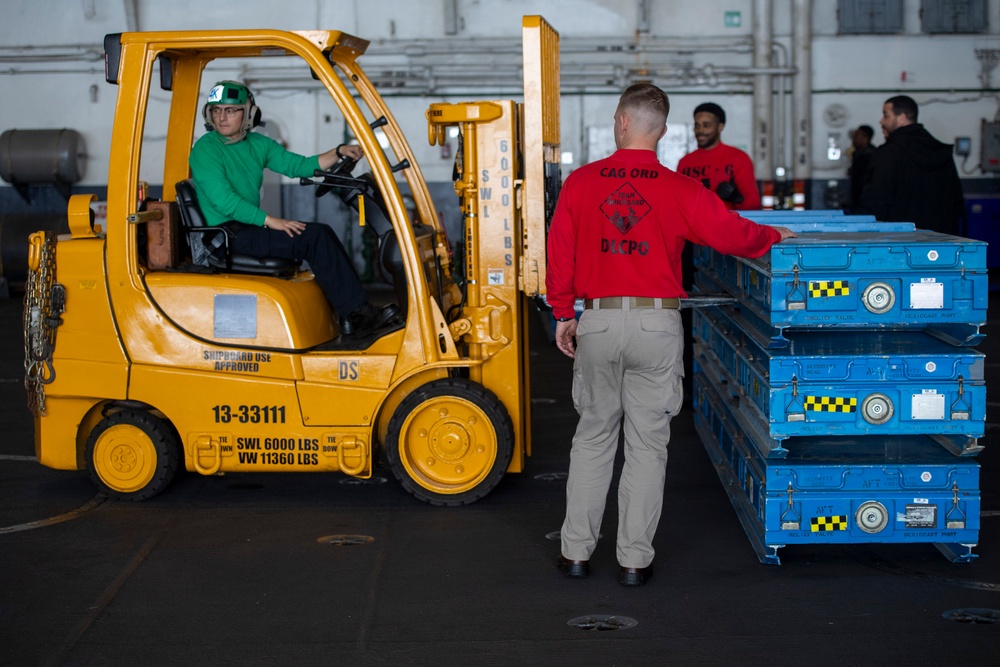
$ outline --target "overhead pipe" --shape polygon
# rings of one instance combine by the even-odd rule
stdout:
[[[768,67],[760,67],[718,66],[710,64],[706,64],[703,68],[711,68],[718,73],[738,74],[746,77],[759,75],[774,76],[790,76],[796,74],[799,70],[795,67],[776,66]],[[780,46],[777,42],[772,42],[773,45]]]
[[[637,32],[641,34],[648,34],[650,31],[651,20],[650,19],[651,11],[650,4],[650,0],[639,0],[639,20],[637,28]]]
[[[754,41],[753,66],[762,72],[755,75],[753,81],[753,121],[752,138],[753,144],[751,153],[755,167],[755,177],[759,180],[771,180],[774,176],[772,138],[774,130],[773,122],[772,75],[769,71],[773,40],[772,25],[772,0],[753,0],[753,33]]]
[[[506,91],[515,93],[521,90],[522,84],[519,71],[499,71],[495,68],[467,69],[462,73],[453,73],[438,70],[416,74],[401,71],[369,72],[369,78],[383,96],[422,95],[429,94],[448,95],[478,93],[497,94]],[[677,73],[661,74],[659,69],[646,67],[641,69],[611,67],[599,71],[563,69],[562,89],[564,94],[585,92],[602,93],[620,92],[623,88],[637,81],[652,81],[665,90],[701,88],[723,88],[729,91],[745,86],[750,91],[750,76],[731,74],[723,76],[708,71],[692,70]],[[238,77],[259,92],[276,91],[312,90],[320,88],[321,84],[298,71],[280,71],[249,68]]]
[[[798,179],[808,179],[812,177],[811,124],[811,80],[812,65],[811,58],[811,0],[793,0],[793,65],[798,69],[798,74],[793,80],[792,114],[793,122],[793,178]]]
[[[564,54],[579,55],[589,54],[603,58],[620,54],[644,54],[665,53],[689,55],[693,53],[721,53],[748,54],[753,51],[753,40],[749,38],[735,39],[716,37],[675,37],[644,34],[634,42],[625,43],[604,37],[562,38],[559,51]],[[366,59],[370,60],[383,57],[392,57],[398,59],[415,59],[432,56],[452,56],[462,58],[477,56],[521,55],[522,44],[519,38],[502,38],[479,37],[474,39],[373,39],[366,53]],[[87,62],[104,59],[104,46],[99,43],[86,44],[67,44],[43,46],[31,44],[13,45],[0,45],[0,62],[49,62],[55,59]],[[138,27],[138,10],[134,7],[127,12],[126,20],[130,30]],[[126,0],[127,7],[134,0]]]
[[[29,75],[37,75],[41,74],[48,75],[61,75],[66,74],[75,75],[88,74],[95,75],[99,74],[103,76],[105,72],[104,67],[74,68],[44,68],[40,69],[30,68],[21,68],[11,67],[0,71],[0,75],[16,76]]]
[[[139,30],[138,4],[136,0],[124,0],[124,8],[126,20],[126,27],[128,32],[135,32]]]
[[[643,34],[625,45],[602,38],[563,39],[561,50],[568,64],[563,71],[564,93],[615,92],[637,80],[652,80],[662,87],[673,89],[689,87],[727,88],[749,92],[753,77],[788,74],[786,68],[721,66],[710,63],[694,67],[693,55],[711,53],[749,54],[753,47],[753,39],[724,40],[720,38],[660,37]],[[459,87],[463,94],[475,91],[520,91],[522,85],[519,58],[500,57],[520,55],[520,41],[510,38],[479,38],[455,40],[390,40],[372,43],[367,52],[366,67],[372,80],[382,87],[385,96],[446,93]],[[65,45],[60,47],[0,47],[0,62],[25,64],[0,71],[0,75],[63,73],[93,73],[98,71],[91,67],[75,70],[67,63],[103,61],[103,47],[96,45]],[[319,86],[312,78],[300,77],[301,67],[255,68],[244,64],[240,78],[254,79],[270,90],[310,90]],[[137,4],[129,19],[130,24],[138,24]],[[644,58],[642,66],[636,64],[636,57]],[[57,61],[61,67],[50,66]]]
[[[631,43],[602,37],[563,38],[560,43],[560,52],[568,54],[592,54],[597,55],[627,53],[680,53],[707,52],[750,53],[753,49],[752,39],[747,38],[734,40],[729,38],[711,37],[668,37],[653,35],[644,35]],[[416,39],[407,40],[387,39],[373,39],[365,56],[385,55],[415,57],[435,55],[452,55],[461,56],[481,54],[493,55],[512,54],[520,55],[522,46],[519,38],[472,38],[436,40]]]
[[[85,45],[37,46],[0,46],[0,63],[50,63],[55,61],[62,62],[95,62],[104,60],[104,49],[102,45],[95,44]]]
[[[787,78],[796,72],[795,68],[788,68],[792,70],[785,76],[776,77],[777,97],[774,112],[774,134],[773,151],[775,168],[786,168],[789,163],[786,138],[787,124],[786,112],[787,108],[786,92],[788,85]],[[787,47],[779,42],[775,41],[773,47],[777,62],[782,67],[786,65],[788,61]]]
[[[458,34],[459,30],[459,17],[458,0],[445,0],[444,5],[444,34],[448,36]]]

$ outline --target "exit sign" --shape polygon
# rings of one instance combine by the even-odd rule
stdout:
[[[741,11],[726,11],[724,15],[724,25],[728,28],[739,28],[742,24]]]

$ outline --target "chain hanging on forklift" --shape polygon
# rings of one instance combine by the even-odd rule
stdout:
[[[56,330],[62,322],[61,315],[65,308],[65,289],[55,281],[55,255],[56,235],[51,230],[33,233],[29,239],[29,271],[26,283],[23,320],[25,353],[25,386],[28,397],[28,407],[34,416],[43,416],[46,411],[44,386],[51,383],[55,378],[52,356],[55,346]]]

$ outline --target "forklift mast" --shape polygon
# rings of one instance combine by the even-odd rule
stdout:
[[[482,364],[472,367],[472,377],[494,391],[508,406],[520,404],[519,417],[513,414],[530,455],[530,403],[527,317],[533,307],[527,298],[542,296],[545,290],[546,234],[559,192],[559,35],[541,16],[527,16],[523,18],[524,104],[508,100],[431,105],[427,113],[430,144],[443,144],[449,127],[458,127],[461,145],[457,153],[455,191],[459,198],[464,221],[465,299],[460,316],[449,324],[454,339],[467,341],[469,359]]]

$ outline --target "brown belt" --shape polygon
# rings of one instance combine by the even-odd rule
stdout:
[[[585,300],[585,309],[615,309],[624,310],[647,309],[679,309],[680,303],[679,298],[626,297],[605,297]]]

